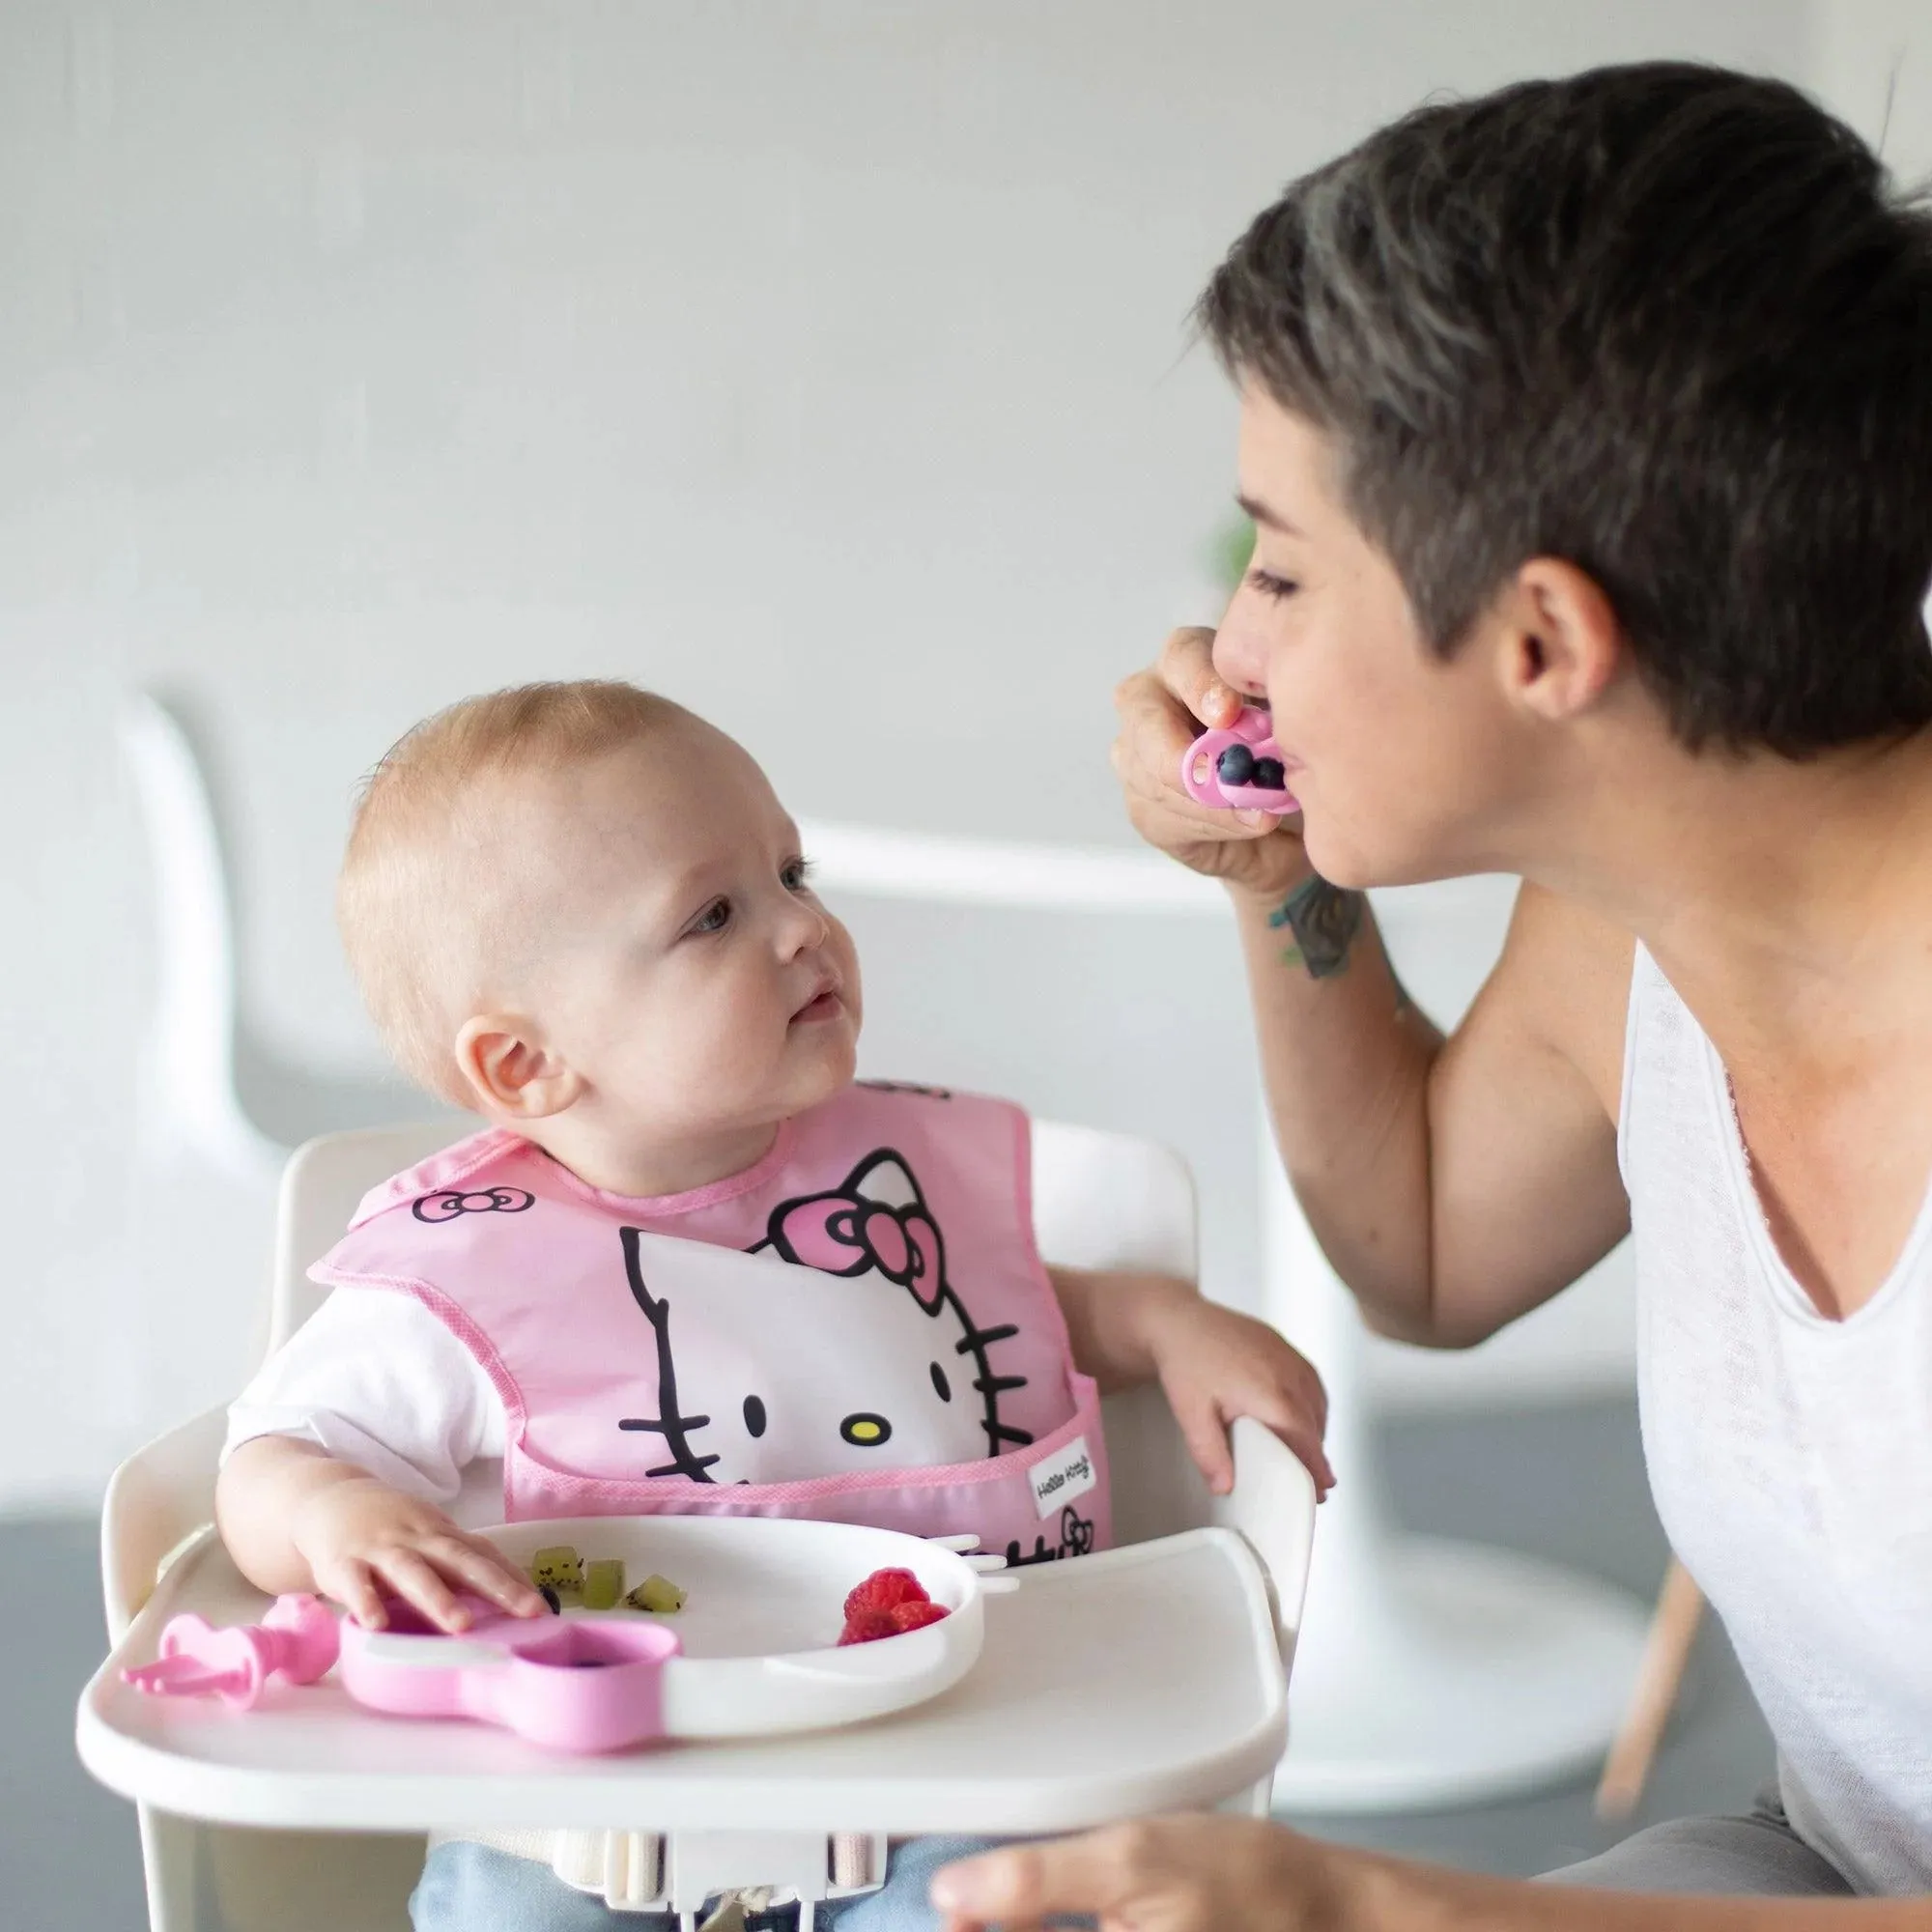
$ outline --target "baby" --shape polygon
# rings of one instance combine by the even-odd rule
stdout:
[[[505,1518],[693,1511],[812,1516],[941,1534],[970,1531],[1016,1564],[1106,1546],[1109,1516],[1097,1391],[1157,1377],[1209,1485],[1231,1484],[1227,1423],[1249,1414],[1278,1432],[1326,1489],[1320,1381],[1281,1337],[1170,1278],[1043,1267],[1031,1230],[1027,1120],[1014,1106],[963,1094],[854,1082],[862,985],[851,937],[814,896],[796,830],[751,756],[681,706],[618,682],[533,685],[462,702],[414,728],[381,762],[360,799],[340,881],[339,916],[352,965],[384,1037],[412,1077],[489,1125],[374,1191],[314,1277],[335,1291],[234,1405],[216,1505],[221,1531],[242,1572],[267,1592],[319,1589],[376,1626],[388,1594],[458,1631],[466,1592],[522,1616],[548,1613],[526,1577],[447,1513],[470,1465],[500,1459]],[[547,1834],[476,1833],[440,1838],[411,1907],[417,1928],[563,1928],[638,1922],[553,1870]],[[883,1890],[826,1909],[859,1932],[929,1921],[923,1882],[946,1846],[897,1847]],[[1032,1473],[1074,1471],[1042,1521]]]

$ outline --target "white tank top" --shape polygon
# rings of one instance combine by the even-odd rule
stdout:
[[[1638,1303],[1638,1384],[1644,1446],[1657,1507],[1672,1546],[1722,1618],[1777,1744],[1782,1793],[1794,1829],[1865,1894],[1932,1892],[1932,1191],[1885,1284],[1847,1321],[1825,1319],[1777,1255],[1755,1192],[1723,1065],[1715,1048],[1650,957],[1638,948],[1631,990],[1618,1155],[1632,1206]]]

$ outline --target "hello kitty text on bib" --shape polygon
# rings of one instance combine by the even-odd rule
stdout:
[[[1033,1238],[1028,1122],[1021,1109],[980,1096],[859,1083],[783,1126],[766,1158],[741,1174],[687,1194],[644,1200],[603,1194],[508,1130],[479,1132],[386,1182],[364,1199],[347,1236],[310,1274],[329,1287],[384,1288],[412,1293],[470,1350],[497,1388],[505,1409],[504,1510],[510,1520],[590,1514],[696,1513],[808,1517],[937,1535],[973,1533],[1010,1563],[1037,1562],[1108,1546],[1111,1524],[1097,1390],[1071,1363],[1065,1324]]]

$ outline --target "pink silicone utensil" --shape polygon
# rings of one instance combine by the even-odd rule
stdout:
[[[343,1626],[339,1678],[352,1696],[366,1707],[407,1717],[473,1719],[505,1727],[537,1744],[571,1752],[604,1752],[665,1739],[663,1682],[665,1665],[682,1651],[679,1634],[660,1624],[640,1619],[585,1615],[562,1621],[507,1617],[475,1600],[462,1600],[479,1616],[475,1626],[456,1636],[442,1633],[407,1604],[389,1602],[389,1627],[376,1632],[350,1622]]]
[[[1297,810],[1296,802],[1287,786],[1282,751],[1272,734],[1272,724],[1268,712],[1245,706],[1231,725],[1208,730],[1191,743],[1183,756],[1179,781],[1184,791],[1196,803],[1214,810],[1253,810],[1283,816]]]
[[[156,1662],[124,1670],[125,1681],[147,1692],[171,1695],[214,1694],[236,1709],[253,1709],[271,1677],[293,1684],[314,1683],[336,1662],[340,1631],[336,1616],[321,1599],[306,1593],[279,1597],[259,1624],[216,1628],[195,1613],[180,1614],[163,1627]]]

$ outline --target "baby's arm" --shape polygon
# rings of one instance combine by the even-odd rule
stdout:
[[[1301,1459],[1323,1495],[1335,1480],[1321,1444],[1326,1414],[1326,1397],[1313,1366],[1267,1324],[1205,1299],[1193,1286],[1178,1278],[1153,1274],[1094,1271],[1054,1266],[1047,1269],[1067,1323],[1075,1365],[1107,1391],[1158,1378],[1196,1463],[1215,1493],[1227,1493],[1234,1476],[1227,1428],[1236,1416],[1251,1416],[1272,1430]]]
[[[404,1597],[445,1630],[461,1630],[469,1620],[455,1597],[459,1588],[483,1597],[514,1614],[536,1615],[547,1607],[532,1586],[488,1540],[466,1533],[436,1504],[385,1485],[362,1469],[293,1435],[268,1435],[245,1440],[231,1454],[217,1480],[217,1526],[238,1569],[257,1586],[271,1593],[317,1590],[344,1604],[365,1627],[384,1625],[383,1592]]]
[[[239,1567],[258,1586],[273,1592],[319,1589],[342,1602],[364,1622],[381,1621],[380,1591],[403,1596],[444,1628],[455,1628],[453,1584],[527,1615],[542,1610],[542,1601],[486,1541],[464,1532],[439,1505],[458,1494],[464,1465],[501,1451],[501,1400],[467,1350],[429,1311],[399,1293],[339,1289],[263,1368],[230,1410],[230,1445],[216,1488],[217,1523]]]

